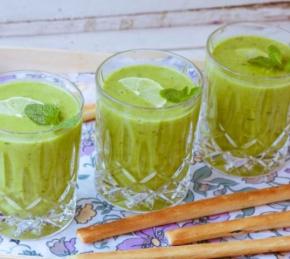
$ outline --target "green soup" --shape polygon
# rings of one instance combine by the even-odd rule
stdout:
[[[133,195],[144,192],[148,193],[152,192],[152,197],[148,196],[148,200],[152,198],[152,206],[144,206],[141,199],[140,206],[135,206],[130,209],[143,210],[158,209],[171,204],[153,193],[161,193],[163,188],[168,190],[168,194],[172,194],[187,173],[188,167],[185,160],[190,158],[193,138],[193,133],[195,129],[199,110],[199,100],[193,104],[174,107],[169,103],[164,104],[162,109],[154,109],[150,103],[124,88],[120,82],[124,78],[136,77],[149,79],[160,84],[164,88],[182,89],[186,87],[195,87],[190,78],[170,68],[150,65],[137,65],[123,68],[112,73],[105,81],[103,86],[104,92],[118,101],[113,101],[106,98],[101,99],[99,105],[100,109],[98,114],[97,123],[98,133],[97,138],[99,142],[102,157],[108,179],[119,188],[127,191],[128,195]],[[127,207],[124,202],[123,195],[114,194],[114,203],[123,207]],[[113,200],[108,194],[107,199]]]
[[[68,205],[73,206],[74,182],[76,178],[81,127],[80,120],[70,127],[65,129],[53,130],[53,126],[38,125],[26,116],[8,115],[0,111],[0,212],[7,218],[0,223],[0,233],[19,238],[35,238],[49,234],[60,229],[63,225],[68,223],[68,217],[64,211]],[[25,81],[5,84],[0,84],[0,102],[15,97],[29,98],[42,103],[55,104],[60,108],[62,120],[66,120],[78,114],[80,110],[80,105],[73,96],[65,91],[48,84]],[[33,229],[20,224],[26,221],[34,221]]]
[[[285,144],[288,139],[287,127],[289,127],[290,87],[289,71],[265,68],[250,64],[248,60],[257,56],[266,56],[268,47],[274,45],[279,48],[285,58],[290,60],[290,47],[267,38],[252,36],[239,36],[222,41],[213,49],[212,54],[213,59],[207,59],[206,70],[208,81],[208,90],[206,95],[207,105],[206,119],[209,129],[208,137],[211,148],[207,150],[207,160],[215,167],[230,174],[242,176],[253,176],[266,173],[279,164],[279,151]],[[247,157],[250,166],[233,167],[229,166],[230,161],[225,161],[226,153],[239,158],[242,166],[243,158]],[[266,159],[270,165],[263,164]]]

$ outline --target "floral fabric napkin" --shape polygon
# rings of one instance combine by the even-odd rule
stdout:
[[[0,253],[17,255],[42,256],[50,258],[58,258],[83,253],[116,250],[123,250],[154,247],[165,246],[169,245],[168,244],[163,232],[166,230],[210,222],[217,222],[249,216],[265,214],[272,212],[284,211],[290,209],[290,202],[282,202],[259,207],[246,209],[239,211],[228,213],[172,224],[165,226],[160,226],[109,239],[89,245],[82,243],[75,235],[78,228],[90,225],[116,220],[132,214],[112,206],[104,201],[96,194],[94,186],[95,150],[94,139],[94,122],[84,124],[83,129],[81,150],[80,153],[80,166],[78,178],[77,201],[77,208],[74,220],[70,226],[63,231],[55,235],[40,240],[30,241],[20,241],[0,236]],[[273,186],[277,186],[281,184],[286,184],[290,182],[290,161],[283,169],[266,176],[248,179],[243,179],[230,177],[216,173],[211,170],[201,161],[199,157],[196,157],[192,167],[193,175],[191,186],[185,201],[197,200],[224,194]],[[87,102],[95,102],[94,78],[94,74],[74,74],[72,75],[66,75],[82,89]],[[285,235],[290,235],[290,228],[270,231],[266,231],[216,240],[212,242],[216,242],[230,240],[253,239]],[[275,259],[290,258],[290,253],[288,254],[278,254],[260,255],[244,258],[264,258]]]

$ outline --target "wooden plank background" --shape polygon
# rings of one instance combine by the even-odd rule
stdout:
[[[210,33],[222,24],[230,22],[247,21],[264,23],[280,26],[290,31],[290,0],[243,0],[156,0],[51,0],[47,1],[31,0],[0,0],[1,9],[0,16],[0,46],[19,47],[55,48],[84,51],[103,52],[113,52],[133,48],[154,48],[172,50],[193,59],[203,60],[205,54],[204,49],[206,40]]]

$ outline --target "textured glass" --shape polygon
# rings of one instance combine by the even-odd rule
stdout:
[[[209,165],[222,172],[237,176],[248,177],[266,174],[275,170],[284,164],[288,154],[290,119],[290,76],[272,77],[248,75],[244,75],[234,72],[218,63],[211,55],[213,49],[219,42],[227,38],[242,35],[254,35],[269,38],[289,44],[290,34],[277,28],[248,24],[233,24],[222,28],[212,34],[208,41],[205,72],[208,83],[204,92],[201,111],[200,122],[199,141],[204,159]]]
[[[21,131],[13,132],[1,130],[1,124],[0,128],[0,233],[18,239],[26,239],[37,238],[48,235],[60,230],[70,223],[74,216],[75,210],[75,198],[76,178],[78,166],[78,159],[81,129],[81,112],[83,101],[81,94],[73,84],[62,78],[45,73],[39,72],[30,72],[24,71],[0,75],[1,84],[20,82],[37,82],[49,84],[63,89],[71,94],[75,98],[79,105],[79,111],[78,118],[73,125],[65,129],[40,131],[36,132],[25,132]]]
[[[171,67],[191,77],[195,84],[201,86],[201,75],[192,63],[178,56],[166,52],[138,50],[121,53],[110,58],[101,66],[97,73],[97,81],[98,91],[96,128],[97,134],[97,161],[96,184],[98,192],[108,201],[123,208],[137,211],[159,209],[180,202],[186,195],[190,181],[189,164],[192,154],[193,137],[199,111],[199,94],[186,102],[166,108],[142,108],[117,101],[105,94],[102,88],[103,82],[109,74],[121,67],[137,64],[151,64]]]

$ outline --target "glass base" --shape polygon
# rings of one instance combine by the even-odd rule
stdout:
[[[181,202],[186,196],[189,189],[191,177],[192,175],[189,168],[189,164],[186,162],[180,167],[172,177],[169,182],[166,182],[156,190],[153,190],[141,184],[135,183],[135,187],[125,186],[120,186],[110,174],[103,170],[97,170],[96,175],[96,188],[101,197],[109,203],[122,209],[138,212],[143,212],[162,209],[163,208],[175,205]],[[142,191],[136,191],[136,186],[142,186]],[[185,176],[181,180],[179,175]]]
[[[218,148],[212,149],[205,148],[205,144],[202,147],[201,153],[204,158],[204,162],[214,169],[220,172],[224,173],[228,175],[242,177],[244,178],[255,177],[268,174],[280,168],[285,164],[287,157],[289,157],[288,146],[288,140],[285,145],[281,149],[277,150],[267,150],[267,152],[264,152],[257,156],[239,156],[235,155],[231,152],[227,151],[223,151]],[[217,145],[214,146],[217,147]]]
[[[10,216],[4,216],[0,214],[0,233],[10,238],[24,240],[30,240],[37,239],[49,236],[57,233],[63,230],[71,223],[74,218],[75,213],[76,203],[74,198],[69,204],[65,205],[59,206],[48,212],[48,214],[44,216],[32,217],[23,219],[18,217]]]

